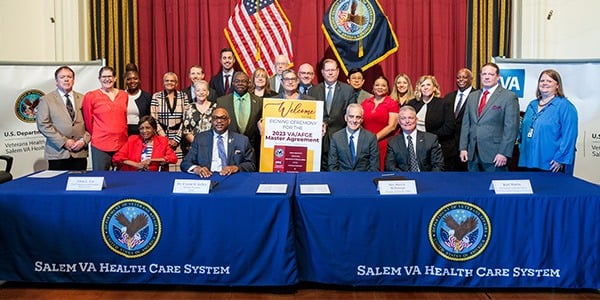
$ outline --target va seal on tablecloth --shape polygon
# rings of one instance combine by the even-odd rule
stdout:
[[[140,200],[132,199],[124,199],[112,205],[105,213],[103,217],[101,229],[104,242],[112,251],[127,258],[139,258],[149,253],[157,244],[160,238],[161,232],[161,224],[159,216],[153,208],[148,204]]]
[[[341,38],[350,41],[358,41],[369,35],[373,29],[375,24],[375,11],[370,1],[360,0],[340,0],[334,2],[332,5],[328,16],[333,32]]]
[[[491,235],[491,225],[488,215],[479,207],[471,203],[459,201],[449,203],[438,209],[431,219],[429,225],[429,239],[432,246],[437,253],[448,260],[457,261],[466,261],[474,258],[483,252],[488,245]]]
[[[18,119],[24,122],[31,123],[36,122],[37,107],[42,96],[45,95],[42,91],[35,89],[30,89],[20,94],[15,103],[14,112]]]

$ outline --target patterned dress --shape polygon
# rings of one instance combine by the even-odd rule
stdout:
[[[197,107],[197,103],[194,102],[186,106],[184,113],[183,120],[183,129],[182,144],[184,155],[188,152],[191,145],[185,138],[186,134],[191,134],[194,136],[198,133],[211,129],[212,124],[211,121],[211,117],[213,110],[217,107],[216,102],[208,102],[211,104],[205,112],[200,112]]]
[[[175,91],[175,96],[172,105],[168,100],[167,95],[167,91],[162,91],[154,94],[152,98],[151,107],[151,114],[156,120],[158,124],[158,134],[169,138],[178,142],[179,144],[177,148],[173,149],[177,155],[178,159],[177,164],[170,164],[170,171],[180,171],[179,165],[183,157],[181,146],[183,123],[183,114],[189,101],[186,94],[179,91]]]

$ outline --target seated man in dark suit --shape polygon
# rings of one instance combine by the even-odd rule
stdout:
[[[362,106],[355,103],[350,103],[346,109],[345,119],[347,124],[346,128],[334,133],[331,140],[328,158],[328,167],[329,171],[379,171],[379,153],[377,139],[375,135],[361,127],[364,112]]]
[[[195,136],[190,150],[181,163],[181,169],[183,172],[194,173],[203,178],[210,177],[215,171],[222,175],[229,175],[240,171],[251,172],[256,171],[256,167],[254,157],[254,152],[247,137],[238,133],[228,131],[228,127],[230,123],[230,118],[227,112],[224,108],[216,108],[212,114],[212,125],[213,129],[199,133]]]
[[[399,119],[399,123],[402,129],[402,133],[390,138],[388,142],[385,163],[385,171],[392,171],[415,172],[426,171],[443,171],[444,167],[444,161],[442,151],[436,135],[431,133],[416,130],[417,119],[415,109],[411,106],[404,106],[400,108]]]

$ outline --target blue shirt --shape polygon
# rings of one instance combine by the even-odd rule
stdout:
[[[538,112],[538,99],[532,100],[529,104],[523,117],[519,136],[520,144],[520,153],[518,166],[523,167],[550,170],[550,163],[553,160],[559,163],[569,165],[574,163],[576,141],[578,133],[578,118],[577,111],[574,105],[568,100],[559,96],[555,96],[543,109]]]

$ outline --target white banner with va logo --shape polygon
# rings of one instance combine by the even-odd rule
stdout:
[[[577,108],[579,124],[574,171],[574,176],[596,183],[600,185],[600,175],[598,171],[600,164],[600,88],[598,81],[600,74],[600,60],[539,60],[509,59],[496,57],[494,60],[500,68],[501,82],[502,86],[516,93],[519,98],[521,111],[524,111],[531,100],[535,99],[538,79],[541,72],[547,69],[553,69],[559,72],[563,81],[563,90],[566,96]]]
[[[4,112],[0,122],[0,153],[12,156],[14,161],[11,173],[15,178],[37,171],[47,169],[47,162],[44,158],[45,137],[37,130],[36,121],[36,108],[40,97],[56,89],[56,82],[54,76],[55,69],[66,64],[75,71],[75,81],[74,90],[83,94],[91,90],[99,88],[98,75],[99,69],[104,64],[102,60],[86,62],[0,62],[0,78],[6,78],[0,82],[0,88],[3,97],[0,103],[0,111]]]

